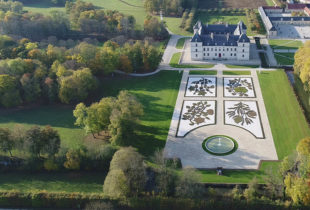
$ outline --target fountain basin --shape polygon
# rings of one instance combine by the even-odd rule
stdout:
[[[237,150],[238,145],[236,141],[230,137],[221,135],[215,135],[217,136],[213,136],[209,137],[203,141],[202,146],[205,151],[213,155],[227,155],[232,153]]]

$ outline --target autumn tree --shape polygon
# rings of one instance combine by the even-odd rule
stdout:
[[[88,68],[85,68],[80,70],[74,71],[72,75],[70,76],[64,77],[60,82],[59,97],[62,102],[67,104],[81,101],[87,98],[88,94],[92,91],[96,89],[97,85],[97,81]]]
[[[144,165],[144,161],[141,155],[132,147],[122,148],[115,153],[110,164],[110,169],[104,183],[103,190],[104,194],[111,197],[119,197],[136,196],[143,192],[147,180],[145,167]]]
[[[5,75],[0,75],[0,104],[5,107],[12,107],[21,104],[22,100],[21,99],[20,93],[18,89],[18,84],[16,80],[13,76]]]

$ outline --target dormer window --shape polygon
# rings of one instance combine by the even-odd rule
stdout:
[[[217,45],[217,43],[214,44]]]

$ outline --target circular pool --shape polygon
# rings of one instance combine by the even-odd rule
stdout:
[[[237,148],[237,142],[233,139],[229,137],[220,135],[216,135],[218,136],[212,136],[204,140],[203,144],[202,146],[204,150],[214,155],[226,155],[230,154],[236,150]]]

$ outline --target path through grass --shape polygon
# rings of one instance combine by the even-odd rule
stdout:
[[[271,39],[273,40],[269,40],[269,44],[271,48],[276,49],[296,49],[303,45],[303,43],[301,41],[297,40],[283,40]]]
[[[210,68],[214,67],[214,64],[179,64],[180,58],[182,54],[181,52],[177,52],[179,53],[175,53],[172,57],[169,64],[171,67],[178,68]]]

